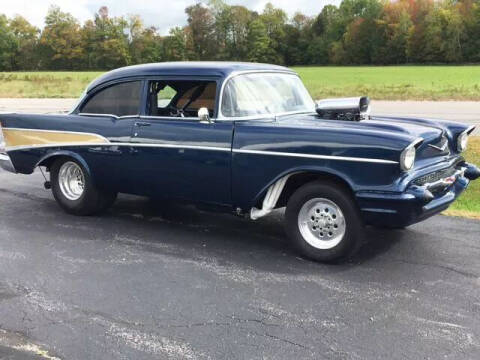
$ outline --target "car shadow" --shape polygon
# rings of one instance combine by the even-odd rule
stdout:
[[[327,268],[332,272],[340,272],[370,261],[384,253],[388,252],[390,248],[410,235],[412,231],[404,230],[390,230],[367,228],[365,240],[359,252],[353,257],[345,261],[327,265],[301,258],[289,243],[283,229],[283,210],[278,210],[263,218],[253,221],[246,218],[228,214],[203,211],[192,206],[170,201],[148,199],[134,196],[122,195],[108,213],[102,218],[122,219],[123,227],[136,234],[145,234],[143,240],[150,244],[160,242],[174,246],[178,251],[173,252],[176,257],[193,257],[196,250],[201,249],[202,255],[233,263],[242,263],[245,267],[262,268],[267,271],[274,271],[298,273],[318,266]],[[152,238],[151,233],[158,234]],[[267,257],[269,261],[261,261]],[[298,266],[299,262],[306,266]]]

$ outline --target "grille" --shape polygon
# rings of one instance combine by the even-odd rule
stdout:
[[[452,167],[445,169],[440,170],[417,178],[414,182],[415,185],[421,186],[427,183],[431,183],[445,178],[450,176],[454,174],[456,170],[455,166],[452,166]]]

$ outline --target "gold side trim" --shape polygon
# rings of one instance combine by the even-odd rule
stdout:
[[[81,144],[98,144],[109,143],[108,139],[96,134],[64,131],[44,130],[2,128],[7,150],[13,147],[31,147],[54,144],[68,144],[72,143]]]

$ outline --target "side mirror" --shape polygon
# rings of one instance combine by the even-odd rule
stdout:
[[[200,122],[203,123],[212,123],[212,121],[210,118],[208,109],[204,107],[203,107],[198,110],[198,117]]]

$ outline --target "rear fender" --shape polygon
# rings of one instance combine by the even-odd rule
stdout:
[[[90,178],[94,178],[90,169],[90,168],[85,160],[78,154],[74,152],[67,150],[61,150],[55,151],[47,154],[38,161],[34,167],[35,168],[40,166],[44,166],[49,167],[57,158],[62,157],[68,157],[73,159],[79,162],[86,170]]]

